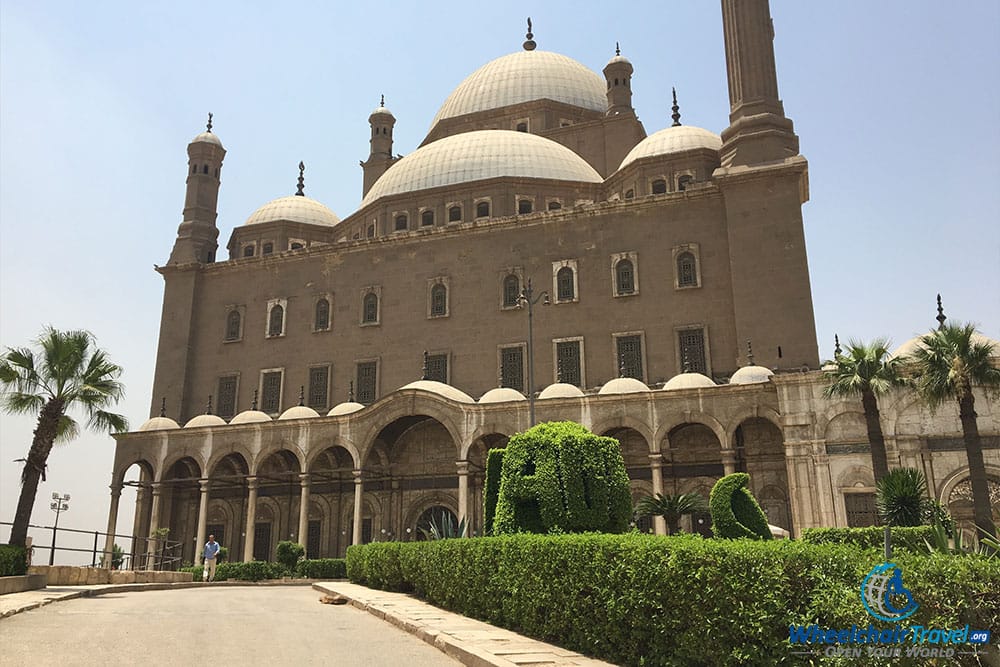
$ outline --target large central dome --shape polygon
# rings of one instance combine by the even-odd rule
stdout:
[[[362,201],[362,207],[386,196],[500,177],[536,178],[589,183],[599,183],[604,180],[584,159],[569,149],[551,140],[528,133],[504,130],[479,130],[447,137],[423,146],[400,160],[387,170],[372,187]]]
[[[541,99],[549,99],[589,110],[602,112],[607,111],[606,84],[600,76],[575,60],[557,53],[533,50],[516,52],[491,61],[474,72],[459,85],[446,100],[432,122],[432,129],[440,120]]]

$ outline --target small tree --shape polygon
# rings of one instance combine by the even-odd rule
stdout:
[[[926,524],[934,511],[934,506],[928,495],[926,479],[922,472],[913,468],[900,468],[893,470],[877,482],[876,507],[880,519],[889,526],[917,526]]]
[[[667,534],[671,535],[679,532],[679,521],[682,516],[708,510],[708,505],[703,497],[696,493],[685,493],[687,494],[669,495],[658,494],[641,499],[636,508],[636,513],[640,516],[662,516],[666,522]]]
[[[305,547],[294,541],[287,540],[278,542],[276,549],[276,560],[290,572],[294,571],[298,561],[304,557],[305,553]]]

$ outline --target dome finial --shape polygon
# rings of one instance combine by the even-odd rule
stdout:
[[[682,359],[682,371],[685,373],[690,373],[691,369],[690,362],[686,351],[684,351]]]
[[[208,399],[206,408],[206,412],[205,414],[209,415],[213,414],[212,409],[212,397],[211,393],[208,397]]]
[[[354,387],[354,382],[352,379],[349,383],[349,392],[348,401],[350,402],[354,402],[355,400]]]
[[[304,400],[305,396],[304,391],[304,385],[300,385],[299,400],[298,406],[304,406]]]
[[[558,383],[563,383],[563,367],[562,360],[557,360],[557,376],[556,378]]]
[[[160,417],[166,417],[166,399],[164,395],[161,400],[161,404]]]
[[[747,339],[747,357],[749,366],[755,366],[754,360],[754,356],[752,350],[752,344],[750,339]]]
[[[939,322],[939,330],[943,330],[945,326],[946,316],[944,315],[941,296],[939,293],[937,296],[937,311],[938,313],[935,319]]]
[[[621,55],[619,42],[617,40],[616,42],[616,48],[615,50],[616,56],[620,56]]]
[[[672,93],[673,103],[671,108],[673,112],[671,116],[673,120],[672,126],[681,126],[680,119],[679,107],[676,94],[676,89],[672,87]]]
[[[305,166],[301,160],[298,166],[299,170],[298,184],[297,189],[296,196],[304,196],[304,174]]]
[[[379,106],[384,108],[385,106],[385,98],[384,94],[381,94],[380,99],[380,104]]]
[[[208,115],[207,126],[207,132],[211,133],[213,125],[212,121],[213,117],[213,113],[209,112]]]
[[[624,356],[620,359],[619,366],[619,378],[626,378],[626,368]]]
[[[422,375],[421,380],[429,380],[428,373],[428,353],[425,349],[423,352],[423,356]]]
[[[835,334],[835,342],[834,355],[834,359],[837,359],[842,353],[839,339],[839,335]]]
[[[532,26],[532,22],[530,17],[528,17],[527,22],[528,30],[526,34],[526,40],[523,44],[523,48],[528,51],[532,51],[536,48],[536,44],[533,40]]]
[[[251,405],[251,411],[258,411],[258,391],[256,388],[253,393],[253,397]]]

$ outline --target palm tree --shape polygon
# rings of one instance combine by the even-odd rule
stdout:
[[[656,494],[655,496],[648,496],[640,500],[637,506],[636,511],[639,516],[660,516],[664,518],[667,526],[667,534],[671,535],[679,532],[679,521],[682,516],[708,510],[708,506],[705,500],[699,493],[685,493],[685,494],[671,495]]]
[[[884,338],[878,338],[867,344],[853,340],[848,343],[846,354],[835,354],[832,368],[827,371],[828,385],[824,393],[828,397],[860,396],[864,412],[876,484],[888,473],[888,463],[877,398],[889,392],[892,388],[901,386],[906,383],[900,373],[900,359],[889,357],[889,341]]]
[[[985,466],[978,428],[973,387],[980,386],[993,393],[1000,393],[1000,369],[993,365],[991,358],[997,351],[994,345],[977,335],[975,325],[958,323],[945,325],[943,319],[939,329],[921,337],[919,346],[911,355],[917,371],[917,390],[927,404],[933,409],[950,399],[957,400],[964,441],[968,458],[974,506],[974,519],[977,527],[996,538],[996,530],[993,522]]]
[[[118,379],[122,373],[122,368],[110,361],[106,353],[96,347],[93,335],[84,331],[59,331],[47,326],[36,342],[39,349],[23,348],[9,348],[0,359],[0,408],[11,414],[37,414],[37,424],[21,476],[22,486],[9,541],[12,546],[24,546],[39,482],[44,481],[47,461],[55,440],[69,440],[79,434],[79,424],[67,413],[74,409],[82,411],[88,419],[86,426],[100,432],[122,432],[129,429],[125,417],[104,410],[122,398],[124,388]]]
[[[880,518],[887,526],[921,526],[929,521],[932,511],[932,502],[928,495],[926,478],[920,470],[912,468],[898,468],[890,472],[877,483],[876,507]]]

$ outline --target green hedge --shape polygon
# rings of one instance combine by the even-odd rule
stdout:
[[[813,544],[846,544],[864,548],[874,548],[882,551],[884,547],[884,528],[880,526],[858,528],[808,528],[803,530],[801,540]],[[924,540],[934,545],[933,526],[919,526],[917,527],[891,527],[892,544],[893,554],[898,550],[906,550],[923,554],[928,551]]]
[[[504,449],[492,449],[487,453],[484,498],[484,534],[492,535],[497,503],[498,499]]]
[[[217,566],[215,581],[227,580],[254,581],[283,578],[293,576],[284,566],[278,563],[259,561],[246,562],[222,563]],[[298,562],[294,572],[295,577],[314,579],[337,579],[346,577],[346,559],[329,558],[323,559],[302,560]],[[181,571],[192,573],[195,581],[201,581],[203,574],[203,569],[201,565],[183,568]]]
[[[27,574],[27,553],[25,548],[16,546],[6,545],[0,545],[0,576],[21,576]]]
[[[717,481],[710,494],[709,504],[712,517],[713,532],[717,537],[733,539],[748,538],[768,540],[772,538],[766,517],[753,495],[746,487],[751,477],[745,473],[735,473],[725,476]]]
[[[296,566],[295,575],[301,577],[311,579],[338,579],[346,577],[346,560],[339,558],[328,558],[326,559],[309,559],[300,561]]]
[[[842,545],[813,545],[798,541],[704,540],[697,536],[662,537],[631,533],[623,535],[518,535],[418,543],[376,543],[348,548],[347,567],[350,580],[378,588],[417,593],[433,604],[621,665],[788,665],[805,663],[788,645],[789,625],[817,623],[825,627],[868,626],[870,620],[858,597],[864,575],[881,560],[877,551]],[[918,625],[953,628],[965,625],[1000,632],[1000,560],[977,557],[922,556],[902,552],[895,561],[904,569],[906,584],[921,607],[908,622]],[[865,657],[850,664],[882,664],[881,660]]]

